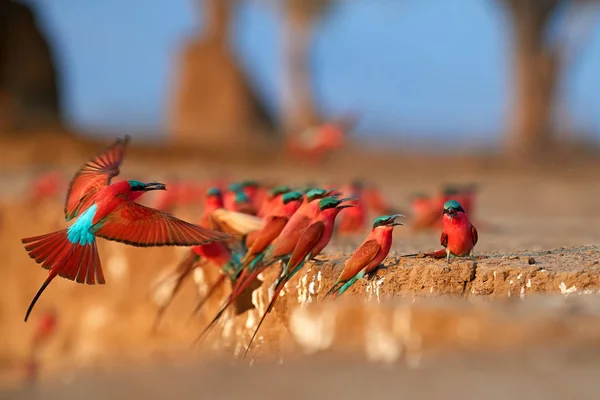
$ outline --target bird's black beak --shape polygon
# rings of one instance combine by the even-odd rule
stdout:
[[[147,183],[145,186],[144,191],[161,190],[166,190],[166,185],[162,183],[154,182],[150,182],[152,183]]]
[[[404,224],[400,222],[395,221],[396,218],[401,217],[406,217],[402,214],[395,214],[391,216],[391,221],[390,225],[393,226],[403,226]]]

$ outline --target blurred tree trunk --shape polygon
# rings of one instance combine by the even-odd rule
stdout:
[[[515,77],[512,123],[509,145],[514,152],[520,152],[543,151],[552,141],[554,128],[552,124],[555,101],[555,94],[558,80],[562,71],[560,55],[557,50],[547,38],[547,31],[550,20],[563,0],[501,0],[506,6],[512,23],[513,39],[513,69]]]
[[[319,122],[320,118],[314,102],[314,96],[312,88],[310,51],[312,40],[312,36],[315,20],[325,12],[331,0],[284,0],[284,25],[283,68],[282,125],[286,134],[293,134],[309,126]]]
[[[186,43],[178,61],[169,128],[175,140],[180,142],[202,144],[210,147],[219,146],[239,146],[256,141],[256,132],[264,130],[270,131],[274,125],[265,108],[256,95],[238,61],[230,47],[230,29],[237,0],[202,0],[197,2],[203,11],[204,27],[201,37],[197,34]]]
[[[0,0],[0,134],[43,128],[55,128],[60,127],[62,120],[59,90],[59,78],[52,49],[47,39],[39,28],[38,21],[35,14],[28,5],[9,0]]]

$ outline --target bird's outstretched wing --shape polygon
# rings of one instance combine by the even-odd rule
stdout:
[[[67,222],[78,216],[81,209],[85,209],[93,194],[109,184],[111,179],[119,174],[119,167],[122,161],[126,145],[129,141],[129,135],[116,140],[111,146],[104,150],[89,161],[79,170],[69,185],[65,207],[65,215]]]
[[[140,247],[161,246],[189,246],[200,245],[228,238],[226,234],[206,229],[179,219],[173,216],[131,201],[125,201],[118,206],[114,210],[92,227],[96,235],[106,239]]]
[[[371,261],[376,257],[381,248],[381,247],[376,240],[369,240],[361,245],[346,262],[343,270],[338,280],[344,282],[349,280],[356,275],[359,271],[368,266]]]

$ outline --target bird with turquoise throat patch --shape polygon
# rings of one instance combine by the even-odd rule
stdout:
[[[108,148],[86,163],[78,172],[70,183],[64,212],[67,221],[76,220],[66,229],[39,236],[21,239],[30,257],[49,271],[48,276],[34,297],[26,313],[25,322],[38,299],[52,280],[57,276],[92,285],[105,283],[96,243],[98,237],[139,247],[160,246],[193,246],[226,239],[228,235],[200,227],[134,201],[145,193],[154,190],[166,190],[166,185],[156,182],[145,183],[135,180],[128,180],[111,183],[111,179],[119,174],[119,169],[129,137],[117,140]]]

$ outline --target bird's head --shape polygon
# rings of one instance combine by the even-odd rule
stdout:
[[[319,209],[322,213],[327,210],[334,210],[339,211],[345,208],[354,207],[354,204],[342,204],[345,202],[350,200],[354,200],[356,198],[348,198],[338,199],[334,197],[326,197],[321,199],[319,203]]]
[[[375,229],[379,227],[392,227],[400,225],[404,225],[403,223],[395,221],[397,217],[404,217],[404,215],[400,214],[396,214],[392,215],[386,215],[376,218],[373,224],[373,229]]]
[[[330,189],[328,190],[320,188],[316,188],[309,190],[306,194],[307,201],[309,202],[326,197],[336,197],[340,195],[340,193],[336,190],[338,189]]]
[[[241,182],[240,185],[243,188],[258,188],[259,186],[258,182],[254,180],[245,180]]]
[[[133,180],[129,180],[128,182],[132,192],[145,192],[155,190],[166,190],[166,185],[162,183],[155,182],[145,183],[139,181]]]
[[[229,183],[227,190],[231,192],[238,192],[242,190],[243,188],[242,184],[237,182],[235,182],[230,184]]]
[[[222,196],[222,193],[220,189],[216,187],[212,187],[208,189],[206,195],[208,197],[213,197]]]
[[[238,204],[246,203],[250,202],[250,199],[247,194],[242,191],[238,191],[236,192],[235,193],[235,203]]]
[[[283,185],[279,186],[277,186],[269,190],[269,198],[273,198],[279,195],[281,195],[291,191],[291,188],[287,186]]]
[[[297,191],[286,192],[282,197],[282,201],[284,205],[294,201],[302,200],[303,196],[303,194]]]
[[[451,218],[453,218],[460,212],[464,213],[464,210],[460,204],[455,200],[449,200],[445,202],[444,206],[443,215],[447,215]]]

